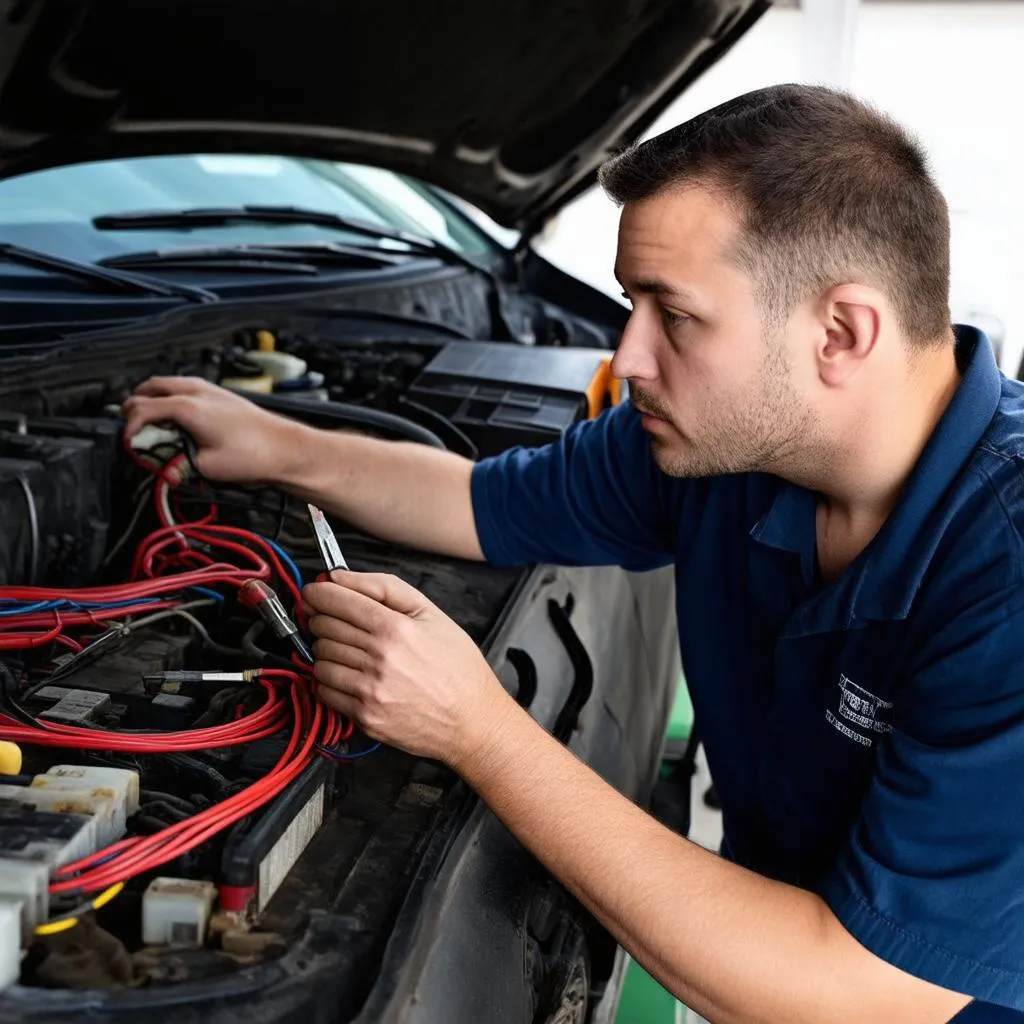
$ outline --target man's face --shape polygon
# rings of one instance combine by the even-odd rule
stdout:
[[[654,456],[660,468],[669,475],[692,477],[751,471],[769,471],[793,457],[810,430],[811,416],[795,385],[785,329],[766,338],[755,284],[727,255],[738,233],[738,215],[724,199],[702,188],[689,188],[665,193],[625,207],[620,221],[616,274],[634,308],[611,366],[616,377],[629,380],[633,404],[644,414],[643,425],[652,437]]]

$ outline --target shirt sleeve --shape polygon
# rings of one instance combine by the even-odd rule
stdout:
[[[667,485],[681,483],[664,477],[653,460],[649,438],[631,404],[625,403],[595,418],[572,427],[556,442],[537,448],[518,447],[475,465],[470,483],[477,534],[486,559],[496,565],[515,565],[542,562],[566,565],[617,565],[637,571],[661,567],[673,560],[675,529],[665,511]]]
[[[898,698],[893,732],[879,745],[875,773],[846,847],[819,889],[822,896],[852,936],[880,958],[913,975],[984,1002],[1024,1010],[1024,811],[1020,805],[1024,782],[1024,587],[1016,585],[1002,589],[953,617],[923,645],[924,654]]]

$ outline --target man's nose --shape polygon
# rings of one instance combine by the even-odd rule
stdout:
[[[657,366],[653,351],[654,338],[649,326],[644,322],[646,318],[639,310],[634,310],[627,323],[612,361],[611,368],[613,376],[621,380],[630,379],[651,381],[657,377]]]

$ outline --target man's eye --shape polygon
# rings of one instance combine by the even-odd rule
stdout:
[[[671,327],[677,326],[691,319],[689,316],[666,309],[662,307],[662,315],[666,324]]]

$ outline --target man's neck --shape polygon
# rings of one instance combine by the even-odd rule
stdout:
[[[917,356],[911,369],[900,382],[886,386],[882,382],[832,447],[827,465],[815,466],[817,481],[807,483],[818,493],[817,536],[820,568],[825,579],[834,578],[870,543],[898,502],[908,478],[956,392],[960,379],[952,343]]]

